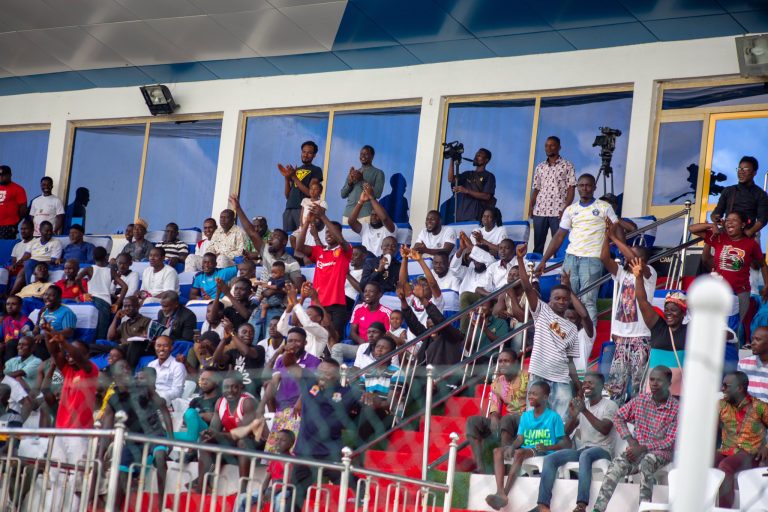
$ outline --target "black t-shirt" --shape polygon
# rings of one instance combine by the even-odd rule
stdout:
[[[127,415],[126,427],[129,432],[142,434],[152,436],[164,437],[167,435],[164,427],[160,410],[161,404],[151,400],[144,390],[132,389],[131,391],[124,393],[117,391],[108,399],[108,404],[114,412],[124,411]]]
[[[312,179],[315,178],[322,182],[323,180],[323,174],[322,169],[312,164],[302,165],[296,169],[296,174],[302,184],[308,188]],[[297,209],[301,207],[301,203],[304,198],[309,196],[304,195],[298,187],[295,184],[291,179],[291,186],[288,197],[286,201],[286,209]]]
[[[233,306],[229,306],[224,309],[223,314],[230,321],[236,331],[241,325],[245,323],[249,320],[250,316],[247,318],[243,318]],[[256,308],[258,306],[249,302],[245,307],[251,315]]]
[[[662,317],[656,323],[651,330],[650,344],[651,348],[663,350],[672,351],[673,349],[668,326]],[[687,330],[687,324],[682,324],[677,330],[672,331],[676,350],[685,350],[685,345]]]
[[[252,394],[261,386],[263,371],[265,364],[265,349],[261,346],[255,346],[257,353],[256,357],[248,357],[243,355],[236,349],[232,349],[226,352],[230,364],[233,370],[241,373],[243,377],[243,381],[246,391]],[[257,392],[254,396],[258,396]]]
[[[192,399],[188,408],[197,410],[200,413],[210,413],[215,412],[215,407],[216,403],[222,394],[218,393],[212,398],[205,398],[202,394],[197,396]]]
[[[494,199],[496,184],[495,175],[489,171],[477,172],[473,170],[460,173],[457,178],[457,184],[475,192],[480,192],[489,193],[492,198],[490,202],[482,201],[473,197],[468,194],[459,194],[456,218],[457,222],[474,220],[480,221],[484,210],[488,207],[495,205],[495,197]]]

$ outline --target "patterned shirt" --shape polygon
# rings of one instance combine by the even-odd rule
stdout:
[[[585,204],[579,202],[571,205],[566,208],[560,223],[560,228],[569,231],[569,244],[565,253],[575,256],[599,258],[601,251],[605,234],[605,219],[609,218],[615,223],[618,218],[609,203],[597,199]]]
[[[756,454],[762,446],[768,424],[768,404],[751,396],[747,395],[745,399],[738,405],[731,404],[724,399],[719,400],[719,415],[722,432],[722,443],[719,452],[725,455],[732,455],[738,451],[744,451],[751,454]]]
[[[677,399],[670,395],[665,403],[659,404],[653,399],[651,394],[644,393],[639,395],[621,407],[616,414],[614,424],[617,432],[622,439],[632,435],[640,445],[646,447],[650,453],[654,454],[662,460],[668,462],[672,459],[677,427],[679,404]],[[630,433],[626,423],[632,423],[634,427],[634,433]]]
[[[188,246],[183,241],[176,239],[178,240],[167,242],[160,242],[154,245],[157,248],[162,248],[165,252],[165,256],[166,260],[170,260],[172,258],[176,258],[180,259],[187,256],[189,252]]]
[[[575,187],[576,183],[575,168],[571,162],[559,156],[553,166],[547,159],[537,165],[534,171],[533,182],[533,188],[539,191],[533,210],[533,216],[559,217],[566,207],[566,198],[569,187]]]
[[[738,370],[747,374],[749,381],[748,393],[752,396],[768,403],[768,363],[763,363],[758,355],[753,355],[740,360],[738,364]]]
[[[489,392],[489,397],[490,405],[489,414],[497,413],[501,414],[502,401],[506,406],[506,414],[522,414],[526,409],[526,392],[528,381],[528,373],[525,371],[520,374],[511,382],[506,378],[500,376],[494,379]]]
[[[217,255],[222,255],[229,258],[233,258],[242,255],[246,238],[242,229],[238,225],[233,225],[228,232],[224,232],[222,227],[217,228],[213,235],[209,246],[208,251]]]

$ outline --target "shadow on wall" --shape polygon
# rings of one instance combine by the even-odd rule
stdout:
[[[400,173],[395,173],[390,179],[391,193],[381,198],[380,203],[390,216],[395,223],[409,223],[409,205],[406,196],[407,182],[404,176]]]
[[[86,222],[86,208],[90,200],[90,193],[88,188],[84,187],[80,187],[76,189],[74,201],[68,205],[66,209],[65,225],[63,232],[67,234],[72,224],[79,224],[85,229],[87,229]]]

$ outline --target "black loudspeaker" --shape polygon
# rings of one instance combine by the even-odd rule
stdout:
[[[754,35],[738,37],[735,39],[740,72],[741,77],[764,77],[768,76],[768,34],[762,34],[760,35]]]

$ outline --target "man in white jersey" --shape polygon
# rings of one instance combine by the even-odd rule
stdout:
[[[596,183],[594,176],[584,173],[577,182],[577,189],[580,197],[579,202],[568,206],[563,214],[560,224],[560,228],[549,244],[536,271],[537,275],[542,273],[548,260],[558,251],[567,235],[569,239],[563,270],[570,274],[574,292],[578,293],[602,276],[603,268],[600,257],[605,234],[605,218],[615,222],[618,218],[609,203],[594,198]],[[597,324],[597,309],[596,302],[598,289],[594,289],[581,297],[595,325]]]
[[[433,255],[444,253],[449,256],[455,247],[457,236],[452,227],[442,225],[440,214],[435,209],[427,213],[425,222],[425,226],[418,235],[411,249],[422,254]]]

